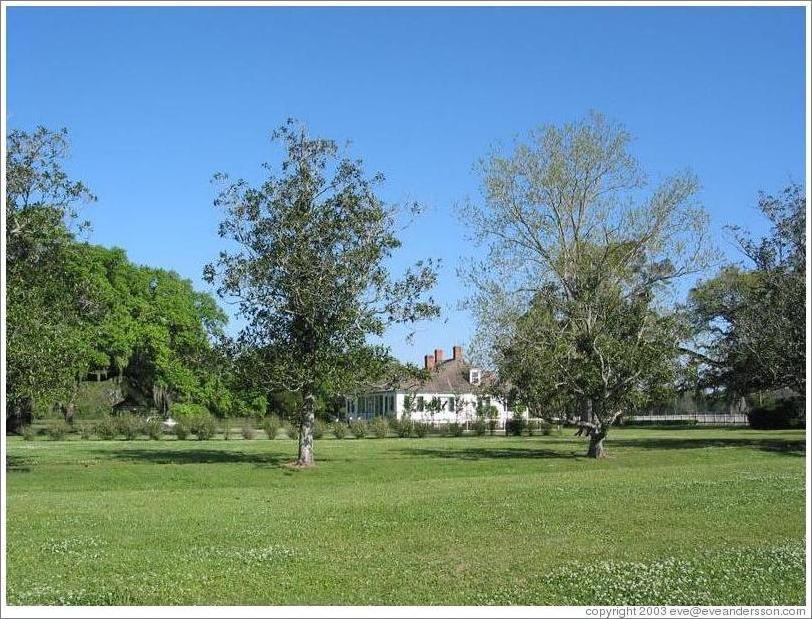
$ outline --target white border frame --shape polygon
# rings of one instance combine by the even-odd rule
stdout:
[[[1,421],[3,434],[0,449],[3,465],[0,475],[2,490],[0,501],[3,534],[0,543],[2,571],[0,599],[0,614],[5,617],[183,617],[323,617],[494,617],[632,617],[636,607],[601,607],[569,606],[547,607],[512,606],[508,607],[444,606],[417,607],[391,606],[146,606],[91,607],[6,606],[6,447],[4,414]],[[792,6],[805,8],[806,41],[805,58],[807,84],[806,93],[806,133],[805,137],[807,213],[809,204],[808,192],[812,182],[810,167],[810,127],[812,116],[809,73],[812,68],[810,52],[810,35],[812,7],[808,1],[793,0],[775,1],[624,1],[527,1],[507,0],[503,2],[395,0],[391,2],[350,0],[331,2],[325,0],[272,2],[253,0],[237,0],[230,2],[205,0],[129,1],[9,1],[2,2],[0,39],[3,43],[0,74],[2,145],[2,202],[6,197],[6,180],[5,176],[7,117],[6,102],[6,7],[34,6],[51,7],[88,6],[183,7],[330,7],[341,6],[364,7],[525,7],[529,6],[588,7],[623,6],[646,7],[729,7]],[[810,580],[810,445],[810,429],[806,430],[806,604],[803,614],[797,614],[796,607],[667,607],[668,615],[693,617],[734,616],[812,617],[812,584]],[[0,217],[2,224],[0,279],[3,289],[0,305],[0,333],[3,343],[3,356],[0,362],[0,400],[6,412],[6,372],[5,343],[6,339],[5,246],[6,217],[4,208]],[[810,351],[810,268],[812,261],[807,249],[806,330],[806,349]],[[806,396],[807,418],[810,410],[810,359],[807,353],[807,379]],[[807,216],[807,240],[810,235],[810,222]]]

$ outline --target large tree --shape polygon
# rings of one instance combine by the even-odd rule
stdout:
[[[746,259],[743,264],[727,265],[714,277],[697,285],[690,293],[689,302],[698,330],[691,352],[698,365],[701,386],[721,388],[732,398],[739,398],[755,392],[790,389],[799,394],[805,394],[806,360],[805,321],[806,315],[806,200],[802,187],[791,183],[776,195],[760,194],[758,202],[759,209],[770,223],[770,231],[759,240],[740,227],[731,228]]]
[[[7,420],[12,430],[31,417],[35,403],[69,401],[74,393],[77,378],[83,375],[92,359],[92,326],[100,311],[96,291],[84,276],[75,241],[75,232],[84,226],[77,218],[82,204],[96,199],[82,182],[71,180],[63,166],[68,153],[67,131],[53,132],[40,127],[31,132],[12,130],[7,137],[6,182],[6,309],[7,313],[6,350],[7,372],[6,380]]]
[[[590,435],[588,456],[604,456],[603,442],[611,425],[628,408],[659,395],[660,387],[673,381],[683,330],[681,322],[668,308],[667,295],[674,280],[704,268],[710,255],[706,240],[707,215],[694,201],[699,185],[690,173],[674,174],[647,193],[645,177],[628,147],[631,137],[624,128],[595,113],[578,122],[539,128],[506,152],[497,149],[480,162],[483,201],[466,203],[461,212],[475,233],[474,240],[487,246],[487,257],[466,270],[476,288],[472,306],[478,319],[477,340],[500,371],[501,381],[509,383],[537,414],[580,407],[584,412],[581,422]]]
[[[267,392],[284,388],[301,394],[303,405],[301,414],[298,465],[307,466],[313,463],[314,400],[320,395],[352,392],[357,383],[385,367],[389,357],[384,347],[368,345],[369,336],[381,336],[390,323],[409,323],[438,314],[438,307],[426,294],[437,279],[432,261],[418,262],[396,281],[391,276],[387,261],[401,243],[395,235],[397,210],[375,194],[383,176],[366,177],[361,162],[349,157],[331,140],[310,137],[304,127],[290,120],[272,134],[285,147],[285,157],[274,173],[274,166],[265,164],[270,176],[254,188],[246,180],[230,181],[225,174],[215,177],[225,184],[215,203],[226,212],[218,234],[234,243],[203,271],[207,281],[217,282],[219,295],[236,301],[247,324],[240,336],[241,344],[268,353],[261,367]]]

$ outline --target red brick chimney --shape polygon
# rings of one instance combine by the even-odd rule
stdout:
[[[441,349],[435,349],[434,353],[435,361],[435,365],[439,365],[443,362],[444,358],[444,351]]]
[[[462,361],[463,357],[463,351],[461,346],[457,345],[456,345],[454,346],[453,347],[453,360],[455,360]]]
[[[433,370],[435,365],[435,357],[432,355],[425,355],[424,360],[425,369],[428,370]]]

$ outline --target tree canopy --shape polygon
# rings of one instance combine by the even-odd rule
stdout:
[[[601,455],[608,428],[628,406],[656,394],[655,385],[667,384],[673,374],[681,332],[680,322],[663,302],[672,281],[703,269],[712,254],[706,235],[707,216],[695,200],[699,182],[688,172],[672,175],[647,194],[645,176],[628,148],[631,137],[623,127],[594,112],[581,122],[539,128],[507,152],[496,150],[479,163],[483,202],[466,204],[462,213],[474,232],[474,240],[487,246],[487,257],[466,271],[475,288],[472,306],[478,319],[478,338],[506,381],[537,411],[583,407],[587,410],[582,423],[591,429],[590,455]]]
[[[750,233],[735,225],[732,230],[746,259],[746,264],[727,265],[715,276],[691,289],[689,301],[697,331],[690,350],[697,367],[701,387],[721,388],[733,397],[745,396],[754,392],[790,389],[801,395],[805,392],[806,357],[805,325],[806,321],[806,200],[802,187],[792,183],[776,195],[760,194],[758,207],[771,225],[769,234],[755,240]]]
[[[284,160],[277,166],[265,165],[269,178],[254,188],[245,180],[232,181],[222,173],[215,178],[224,184],[215,204],[225,211],[219,235],[237,244],[235,250],[223,250],[217,260],[205,268],[206,280],[217,283],[220,296],[235,300],[247,325],[238,337],[242,345],[264,353],[263,378],[266,390],[285,389],[301,393],[303,401],[298,462],[307,466],[313,462],[312,445],[313,405],[319,393],[347,393],[386,366],[389,356],[385,347],[368,344],[369,336],[381,336],[390,323],[408,323],[438,314],[438,307],[426,293],[437,281],[433,261],[418,262],[398,279],[391,276],[387,260],[401,244],[396,235],[397,208],[384,202],[375,192],[383,180],[382,175],[366,176],[360,160],[350,158],[333,140],[310,137],[303,126],[290,120],[272,134],[285,150]]]

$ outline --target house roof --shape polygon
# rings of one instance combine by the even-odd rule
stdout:
[[[492,373],[482,371],[480,385],[474,385],[469,381],[471,369],[478,369],[477,367],[461,359],[449,359],[438,364],[431,370],[429,379],[425,381],[406,380],[370,385],[368,391],[406,391],[430,393],[474,393],[489,385],[493,384],[495,377]]]

